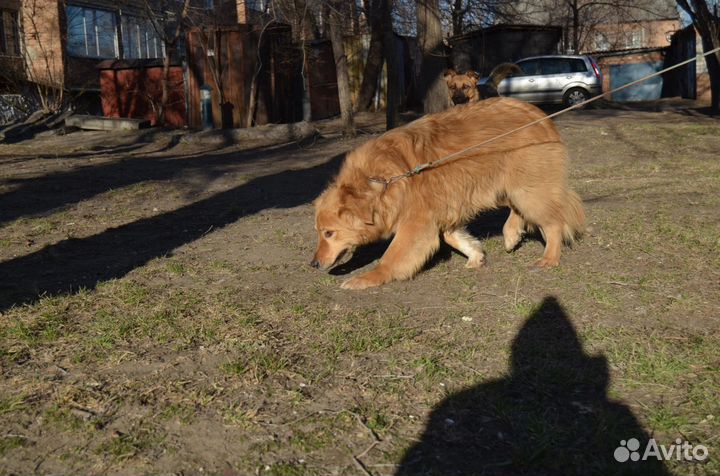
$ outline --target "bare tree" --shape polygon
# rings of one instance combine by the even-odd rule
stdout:
[[[571,51],[577,54],[583,50],[588,38],[593,34],[599,24],[633,20],[637,11],[644,9],[642,2],[632,2],[620,0],[602,1],[572,0],[564,0],[564,7],[570,21],[565,24],[571,35],[570,42]]]
[[[299,46],[299,52],[302,57],[301,63],[302,65],[301,73],[303,81],[303,120],[307,121],[311,120],[311,109],[309,83],[307,68],[307,45],[313,40],[319,38],[319,28],[315,16],[321,17],[321,4],[320,0],[271,0],[273,10],[278,19],[284,21],[290,25],[294,40]]]
[[[512,0],[440,0],[440,9],[442,16],[442,20],[444,29],[449,36],[459,35],[491,24],[514,19],[513,6],[516,2]]]
[[[704,51],[710,51],[716,48],[720,47],[720,17],[717,12],[719,8],[718,3],[714,3],[714,12],[711,12],[708,2],[704,0],[677,0],[678,5],[689,15],[695,28],[701,36]],[[711,109],[714,114],[720,113],[720,52],[716,52],[706,57],[706,61],[710,78],[711,94]]]
[[[355,136],[355,129],[353,115],[352,101],[350,89],[347,58],[344,47],[342,30],[343,22],[343,4],[342,0],[330,0],[327,5],[329,12],[329,36],[331,40],[336,69],[339,102],[341,111],[341,121],[343,125],[343,134],[347,136]]]
[[[365,0],[365,11],[370,33],[370,42],[368,51],[358,98],[357,110],[361,111],[365,111],[369,109],[376,91],[379,77],[381,73],[384,59],[383,48],[383,6],[388,1],[378,0]]]
[[[537,24],[554,24],[563,26],[565,37],[565,49],[575,53],[595,49],[594,40],[598,37],[603,37],[608,43],[608,48],[624,47],[628,29],[623,26],[643,19],[652,18],[663,19],[668,17],[663,3],[649,0],[524,0],[510,5],[502,5],[499,10],[507,15],[513,16],[519,21]],[[614,26],[616,31],[613,38],[608,38],[609,31]]]
[[[33,91],[41,110],[47,114],[58,112],[65,106],[65,76],[63,66],[61,39],[60,35],[51,30],[41,27],[37,22],[39,11],[45,5],[39,4],[37,0],[25,0],[22,5],[24,14],[24,28],[16,27],[18,32],[22,32],[25,39],[25,44],[21,51],[21,55],[24,71],[24,78],[15,78],[30,85]]]
[[[217,50],[218,42],[218,32],[216,23],[207,24],[203,19],[193,15],[191,18],[191,24],[195,26],[197,30],[194,32],[190,31],[190,35],[196,34],[203,54],[205,66],[211,77],[219,98],[219,102],[222,108],[227,101],[224,88],[222,67],[218,59],[218,54]],[[226,124],[220,125],[224,128]]]
[[[422,61],[420,77],[420,95],[425,113],[437,112],[450,107],[450,101],[446,86],[443,79],[443,73],[447,66],[446,54],[444,49],[442,24],[438,0],[417,0],[416,7],[418,38],[419,44],[422,51]]]
[[[386,62],[387,80],[386,119],[386,129],[391,130],[399,125],[400,88],[400,74],[396,48],[395,34],[393,28],[392,16],[393,8],[393,0],[380,0],[380,7],[382,14],[383,49]]]
[[[162,92],[158,113],[158,120],[161,125],[165,125],[165,118],[171,90],[170,71],[172,61],[177,49],[178,43],[188,24],[188,17],[190,9],[190,0],[182,0],[182,2],[174,2],[170,0],[162,0],[160,4],[152,4],[150,0],[143,0],[144,9],[148,19],[152,24],[157,35],[165,45],[165,55],[163,59]],[[163,13],[158,13],[153,6]]]

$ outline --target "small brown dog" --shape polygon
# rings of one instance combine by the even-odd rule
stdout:
[[[461,74],[452,69],[448,69],[443,76],[447,84],[451,101],[456,105],[471,102],[478,102],[481,98],[477,86],[479,75],[476,71],[469,71]]]
[[[538,226],[545,240],[545,251],[537,266],[545,267],[558,265],[563,241],[570,243],[583,231],[584,215],[581,200],[566,185],[566,149],[552,121],[547,120],[477,148],[454,160],[390,183],[384,181],[407,172],[418,165],[439,159],[547,116],[535,106],[509,98],[494,98],[458,106],[439,113],[428,115],[403,127],[392,130],[349,153],[336,179],[315,201],[318,244],[311,266],[328,270],[357,246],[395,236],[376,268],[345,281],[341,286],[346,289],[361,289],[412,277],[437,250],[442,236],[445,242],[468,257],[467,267],[479,267],[485,262],[481,243],[463,228],[479,212],[506,205],[512,210],[503,230],[505,249],[512,252],[529,226]]]
[[[492,97],[498,97],[497,87],[501,81],[511,75],[518,74],[522,74],[522,70],[516,65],[512,63],[502,63],[494,68],[491,72],[487,81],[482,88],[478,87],[479,74],[474,71],[469,71],[461,74],[452,69],[447,70],[443,76],[448,86],[451,101],[456,105],[471,102],[475,102]]]

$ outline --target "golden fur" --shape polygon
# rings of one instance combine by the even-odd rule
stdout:
[[[439,113],[428,115],[403,127],[390,131],[350,152],[334,181],[315,201],[318,244],[312,265],[326,270],[336,264],[344,254],[357,246],[394,236],[376,268],[345,281],[341,287],[348,289],[360,289],[412,277],[438,249],[441,235],[446,242],[468,257],[467,267],[478,267],[484,263],[484,255],[479,241],[468,234],[463,227],[480,212],[507,204],[512,210],[503,230],[506,251],[511,251],[517,246],[528,226],[538,226],[546,241],[544,255],[535,263],[541,267],[558,265],[563,241],[570,242],[583,231],[584,213],[580,199],[566,184],[566,149],[552,121],[548,120],[481,147],[458,159],[387,185],[369,179],[376,177],[387,178],[401,174],[420,164],[435,160],[543,117],[544,113],[534,106],[509,98],[495,98],[458,106]]]

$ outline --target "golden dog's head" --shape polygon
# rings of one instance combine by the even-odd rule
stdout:
[[[468,71],[462,74],[459,73],[454,70],[450,69],[445,72],[444,78],[448,86],[450,98],[455,105],[470,102],[476,102],[481,99],[477,86],[477,82],[479,78],[479,74],[474,71]]]
[[[318,240],[317,248],[310,265],[315,268],[326,270],[339,263],[343,257],[350,256],[357,246],[366,244],[377,239],[381,233],[380,220],[377,209],[383,185],[363,179],[351,185],[347,184],[334,184],[321,194],[315,202],[315,228],[317,232]]]

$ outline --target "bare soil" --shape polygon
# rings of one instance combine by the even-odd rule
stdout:
[[[650,112],[602,108],[563,115],[557,124],[571,151],[570,182],[583,199],[589,219],[588,234],[563,256],[560,268],[538,272],[530,266],[542,253],[542,242],[531,236],[512,255],[503,252],[501,231],[506,209],[481,214],[470,230],[484,240],[488,259],[482,270],[464,269],[465,258],[444,248],[415,279],[361,292],[340,291],[339,282],[380,258],[384,244],[364,248],[347,264],[325,275],[307,266],[315,246],[311,202],[330,180],[346,152],[383,130],[382,116],[361,115],[361,136],[348,140],[337,137],[335,122],[320,123],[323,139],[259,149],[248,143],[215,150],[179,142],[180,133],[149,131],[118,133],[86,132],[43,137],[0,148],[0,472],[4,474],[419,474],[720,474],[720,314],[720,121],[677,110]],[[669,447],[678,438],[709,449],[705,461],[647,461],[619,463],[612,456],[621,441],[636,437],[644,446],[650,437]]]

